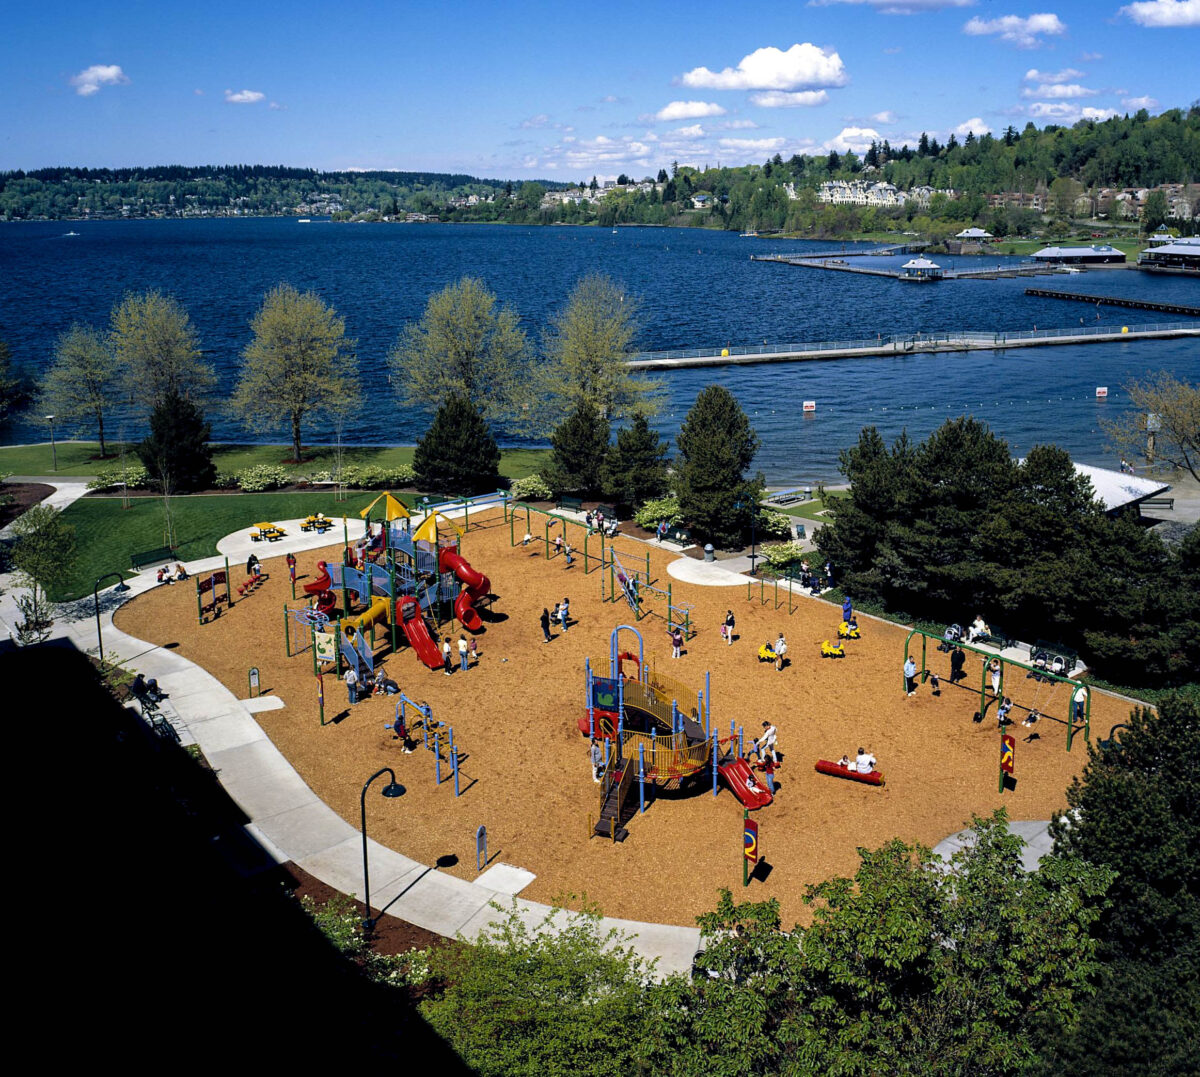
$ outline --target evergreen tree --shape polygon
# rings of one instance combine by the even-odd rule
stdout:
[[[10,421],[16,413],[28,406],[31,398],[30,385],[25,377],[13,369],[9,347],[4,341],[0,341],[0,425]]]
[[[590,494],[601,490],[604,465],[609,451],[610,429],[609,423],[591,403],[583,400],[554,431],[551,437],[553,455],[543,477],[556,494]]]
[[[827,171],[831,174],[835,172],[841,167],[841,163],[839,155],[835,150],[831,150],[827,158],[826,165]]]
[[[154,408],[150,417],[150,433],[137,447],[138,456],[154,481],[158,483],[164,496],[210,488],[217,477],[210,444],[211,428],[198,405],[174,392],[169,392]]]
[[[624,505],[636,506],[647,500],[662,496],[668,489],[667,461],[669,446],[652,431],[644,414],[635,417],[631,426],[617,431],[615,446],[610,450],[603,472],[604,493]]]
[[[429,428],[417,444],[414,456],[414,468],[417,484],[421,489],[440,493],[473,494],[496,489],[501,483],[499,472],[500,451],[480,411],[461,393],[451,393],[438,410]]]
[[[755,511],[762,486],[760,479],[748,480],[745,475],[760,445],[760,440],[734,396],[724,387],[714,385],[702,390],[684,421],[677,438],[679,454],[676,466],[676,488],[683,517],[704,537],[723,544],[741,542],[750,532],[751,513]]]

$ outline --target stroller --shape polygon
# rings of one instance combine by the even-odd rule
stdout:
[[[953,650],[955,645],[963,639],[965,633],[963,627],[957,624],[951,624],[945,629],[942,640],[938,645],[937,649],[939,652],[948,653]]]

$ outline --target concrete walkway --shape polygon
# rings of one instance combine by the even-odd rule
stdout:
[[[154,678],[169,696],[160,707],[185,744],[197,744],[229,794],[250,820],[244,828],[265,853],[263,863],[292,861],[319,880],[361,901],[363,897],[361,833],[335,813],[306,784],[257,723],[252,712],[263,709],[268,701],[239,699],[207,671],[174,652],[127,635],[112,624],[113,612],[127,600],[158,585],[152,569],[129,581],[129,592],[104,591],[100,606],[105,658]],[[510,907],[532,928],[553,915],[552,907],[512,896],[533,878],[532,873],[498,864],[485,873],[491,886],[449,875],[368,840],[372,906],[437,934],[473,940]],[[615,928],[643,958],[657,961],[657,974],[688,973],[701,936],[696,928],[603,918],[601,934]],[[341,542],[341,530],[322,536],[299,532],[299,521],[275,521],[289,530],[287,538],[267,545],[249,542],[250,528],[226,537],[218,545],[232,557],[253,552],[272,557]],[[58,606],[52,638],[94,655],[98,650],[93,598]],[[192,574],[223,567],[225,554],[187,563]],[[373,811],[389,810],[382,799]]]

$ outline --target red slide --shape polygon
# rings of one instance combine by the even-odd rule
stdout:
[[[422,661],[431,669],[440,669],[443,665],[442,655],[436,642],[431,636],[421,611],[418,599],[414,596],[403,596],[396,601],[396,617],[407,639]]]
[[[718,767],[718,771],[736,797],[751,811],[772,804],[773,796],[764,784],[757,782],[753,788],[748,784],[752,776],[750,768],[745,759],[737,758],[734,762]]]
[[[310,583],[303,585],[303,589],[306,593],[313,594],[318,594],[332,589],[332,580],[328,570],[326,562],[322,560],[317,562],[317,567],[320,573],[317,579]]]
[[[329,589],[320,593],[317,598],[316,605],[316,609],[330,619],[336,619],[337,597],[335,593]]]
[[[455,551],[447,547],[442,549],[439,556],[439,567],[441,571],[452,572],[466,585],[466,589],[459,594],[454,604],[454,614],[469,632],[479,632],[482,628],[482,622],[473,604],[490,594],[490,581],[487,576],[476,570]]]

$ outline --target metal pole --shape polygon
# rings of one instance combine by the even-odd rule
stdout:
[[[404,794],[405,788],[397,782],[394,772],[389,766],[381,769],[371,776],[364,785],[360,796],[361,827],[364,880],[364,909],[363,928],[369,932],[373,930],[375,922],[370,913],[369,886],[369,868],[367,838],[365,800],[367,789],[375,779],[386,773],[391,777],[390,784],[382,791],[382,795],[392,798],[398,797]]]
[[[93,593],[99,653],[99,662],[103,668],[104,658],[102,631],[98,595],[101,584],[111,577],[116,577],[118,583],[115,589],[122,591],[128,590],[128,586],[124,584],[123,574],[115,571],[101,576],[95,581]]]

